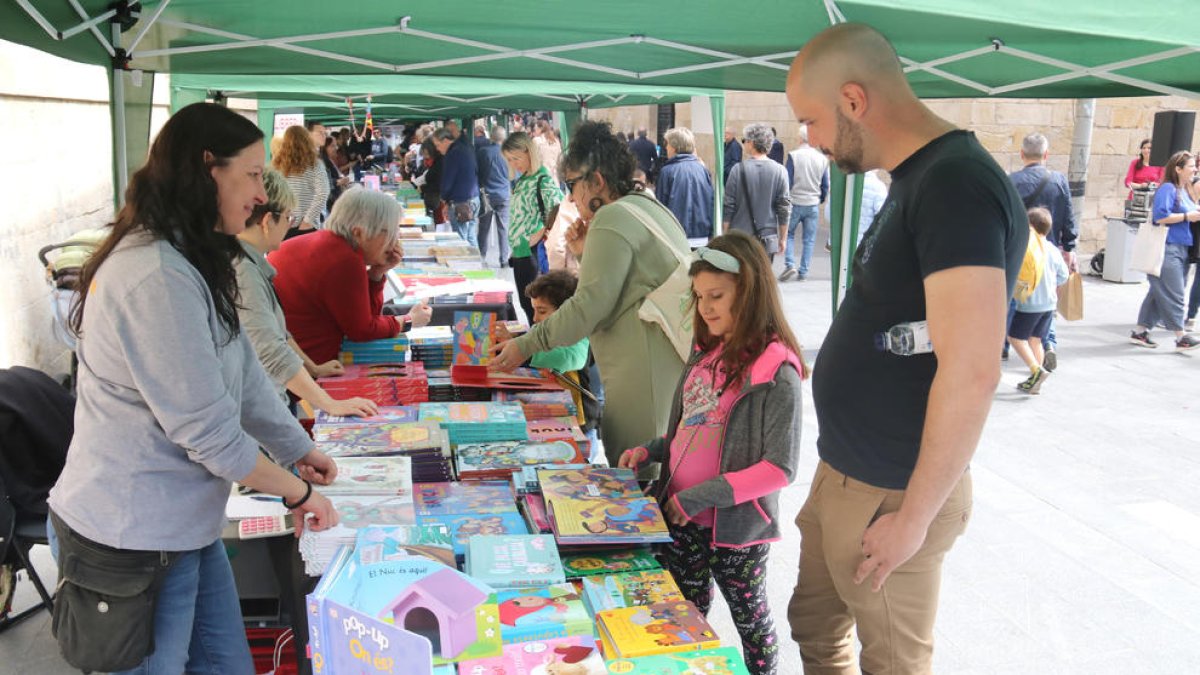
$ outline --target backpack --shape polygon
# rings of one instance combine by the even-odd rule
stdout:
[[[1040,283],[1044,273],[1045,259],[1045,251],[1042,237],[1031,227],[1027,246],[1012,297],[1019,303],[1024,303],[1030,298]]]

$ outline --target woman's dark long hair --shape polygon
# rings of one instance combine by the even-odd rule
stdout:
[[[722,392],[731,387],[738,388],[748,373],[748,369],[773,341],[780,342],[801,358],[801,377],[806,378],[809,373],[807,365],[803,360],[801,347],[790,327],[783,311],[777,283],[771,269],[771,265],[760,242],[744,232],[734,230],[710,240],[708,248],[724,252],[739,260],[740,272],[735,274],[736,284],[731,331],[722,338],[712,335],[700,314],[699,303],[693,294],[693,323],[696,343],[702,351],[709,352],[723,343],[720,360],[726,379],[718,385]],[[703,259],[692,262],[688,273],[693,278],[701,272],[726,273]]]
[[[638,162],[627,145],[613,134],[610,123],[603,121],[589,121],[583,123],[572,133],[569,145],[562,156],[560,172],[568,170],[580,172],[589,182],[592,172],[600,173],[609,189],[619,198],[646,187],[639,181],[635,181],[633,177]]]
[[[1145,159],[1141,151],[1146,145],[1152,143],[1151,139],[1147,138],[1142,140],[1139,144],[1139,149],[1137,162],[1136,169],[1140,170],[1146,166]]]
[[[212,166],[225,166],[231,157],[262,139],[264,135],[252,122],[220,105],[205,103],[196,103],[183,108],[169,118],[152,145],[146,164],[132,176],[125,194],[125,205],[118,213],[109,236],[82,268],[79,286],[79,298],[71,314],[71,326],[76,335],[81,334],[83,317],[90,288],[97,272],[121,241],[132,232],[142,230],[168,242],[201,274],[213,298],[217,313],[231,340],[240,330],[237,309],[237,285],[232,260],[239,248],[236,238],[216,230],[220,221],[216,184],[210,173]],[[213,157],[205,160],[206,150]]]

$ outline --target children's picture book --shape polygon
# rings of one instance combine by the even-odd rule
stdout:
[[[498,590],[527,587],[541,587],[566,582],[554,538],[547,535],[529,535],[482,535],[473,537],[468,541],[464,571],[476,579]]]
[[[525,466],[533,466],[547,464],[574,464],[585,460],[576,442],[569,438],[555,440],[539,441],[497,442],[460,445],[455,451],[456,467],[460,475],[476,472],[503,471],[515,471]]]
[[[565,583],[536,588],[498,591],[494,597],[500,617],[502,641],[507,644],[575,635],[593,636],[593,622],[573,585]]]
[[[583,468],[569,469],[542,469],[538,471],[538,479],[547,502],[557,498],[576,499],[604,499],[637,498],[645,496],[638,484],[633,470],[596,466],[588,466]]]
[[[531,532],[543,534],[552,534],[553,530],[543,497],[538,494],[523,494],[520,500],[521,508]]]
[[[379,456],[377,457],[342,457],[337,460],[337,476],[331,484],[320,488],[321,492],[326,495],[382,495],[405,496],[411,500],[413,492],[412,475],[412,459],[407,456]]]
[[[354,553],[359,563],[364,565],[415,557],[423,557],[452,567],[456,566],[450,533],[443,525],[401,525],[399,526],[369,526],[358,530],[354,549]]]
[[[750,675],[741,655],[735,647],[719,647],[719,648],[661,655],[647,656],[631,659],[618,659],[607,661],[606,675]]]
[[[526,523],[516,510],[508,512],[471,514],[434,515],[418,516],[418,523],[426,525],[443,525],[450,531],[453,543],[453,548],[456,558],[465,558],[468,541],[474,536],[483,535],[529,534]]]
[[[504,481],[466,483],[456,482],[420,483],[414,484],[414,501],[417,514],[423,516],[465,514],[478,514],[512,512],[516,510],[515,497],[509,483]]]
[[[530,439],[539,441],[561,439],[570,439],[578,442],[586,439],[586,436],[578,425],[573,423],[569,424],[558,419],[537,419],[527,423],[527,431]]]
[[[670,573],[664,570],[650,570],[652,571],[631,572],[602,576],[592,576],[581,579],[584,600],[588,608],[593,614],[604,610],[653,604],[663,602],[681,601],[685,599]]]
[[[520,404],[487,402],[431,402],[420,404],[420,417],[422,421],[439,423],[447,432],[451,443],[458,444],[494,441],[527,440],[526,421]]]
[[[560,553],[565,575],[569,579],[628,572],[659,570],[661,566],[658,561],[647,548],[634,548],[630,549],[600,549]]]
[[[547,498],[547,505],[556,537],[560,544],[605,544],[670,542],[671,538],[665,521],[657,502],[648,498],[577,499]]]
[[[454,336],[453,361],[455,365],[487,365],[491,359],[492,334],[496,317],[493,313],[459,311],[454,313]]]
[[[336,602],[328,600],[316,601],[309,595],[309,643],[312,652],[311,661],[313,675],[336,675],[342,673],[357,673],[362,675],[389,674],[400,672],[431,672],[433,667],[432,644],[426,638]]]
[[[597,626],[614,648],[618,658],[631,658],[677,652],[716,648],[720,646],[720,641],[715,631],[692,603],[686,600],[599,611],[596,615]]]
[[[387,423],[408,423],[418,421],[419,409],[415,406],[386,406],[380,408],[377,415],[367,417],[337,416],[330,415],[324,411],[317,411],[314,422],[314,427],[321,427],[351,425],[375,425]]]
[[[320,449],[332,457],[402,454],[409,451],[433,448],[441,449],[444,455],[449,456],[449,442],[447,434],[437,423],[419,421],[408,423],[396,423],[344,425],[314,428],[314,437]]]
[[[453,367],[450,374],[454,385],[462,387],[479,387],[491,389],[513,389],[556,391],[564,389],[561,383],[548,371],[530,368],[517,368],[510,372],[493,372],[481,367],[468,364],[460,364]]]
[[[461,662],[458,665],[458,675],[607,675],[606,665],[600,651],[593,638],[586,636],[571,636],[559,638],[524,642],[504,645],[502,656]]]

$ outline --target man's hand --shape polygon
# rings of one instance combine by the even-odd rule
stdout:
[[[493,353],[494,355],[488,368],[493,371],[510,372],[526,360],[515,340],[509,340],[493,346]]]
[[[860,565],[854,577],[854,584],[861,584],[874,574],[873,591],[879,592],[891,572],[908,560],[918,551],[925,540],[927,529],[909,523],[897,517],[897,513],[889,513],[880,517],[866,529],[863,536],[862,551],[865,559]]]
[[[1076,251],[1063,251],[1062,254],[1064,261],[1068,268],[1069,272],[1074,273],[1078,271],[1078,264]]]
[[[325,410],[328,414],[339,417],[370,417],[378,414],[378,404],[369,399],[356,397],[342,400],[334,400],[332,404],[327,406]]]
[[[297,462],[296,466],[300,477],[318,485],[329,485],[337,476],[337,466],[333,459],[317,449],[313,449]]]

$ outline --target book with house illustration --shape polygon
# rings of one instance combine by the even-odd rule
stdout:
[[[451,567],[456,565],[450,533],[444,526],[398,525],[396,526],[371,526],[359,529],[356,538],[354,552],[359,564],[369,564],[415,557],[424,557]]]
[[[412,459],[407,456],[378,456],[376,457],[344,457],[337,460],[338,474],[332,484],[319,488],[324,495],[382,495],[407,496],[411,502],[413,492],[412,473]]]
[[[496,318],[494,313],[458,311],[454,313],[453,333],[454,337],[453,350],[453,364],[458,365],[487,365],[491,359],[492,335]]]
[[[312,672],[316,675],[332,675],[340,673],[357,673],[363,675],[381,675],[399,672],[430,673],[433,668],[433,654],[430,639],[331,600],[316,600],[310,594],[308,602],[309,645],[311,653]]]
[[[525,587],[541,587],[566,581],[553,536],[536,534],[532,535],[483,535],[472,537],[467,544],[464,572],[498,590]]]
[[[576,635],[593,636],[593,622],[574,586],[568,582],[540,588],[534,588],[498,591],[494,597],[501,623],[501,636],[504,644]]]
[[[457,675],[607,675],[608,671],[600,650],[591,636],[570,636],[544,640],[530,641],[503,645],[502,656],[459,662]]]
[[[581,579],[583,597],[588,608],[593,614],[604,610],[682,600],[684,597],[670,573],[664,570],[652,570],[588,577]]]
[[[720,646],[720,641],[715,631],[695,606],[687,601],[674,601],[600,611],[595,614],[597,628],[607,641],[615,650],[614,656],[621,658],[631,658],[677,652],[716,648]]]
[[[605,673],[609,675],[750,675],[739,652],[735,647],[719,647],[719,648],[625,659],[620,658],[607,661]]]
[[[516,511],[515,497],[509,481],[491,481],[466,484],[458,482],[414,483],[414,501],[417,514],[423,516],[463,514],[477,514],[511,512]]]
[[[648,548],[629,548],[627,549],[600,549],[560,553],[565,576],[569,579],[628,572],[658,570],[662,567]]]

